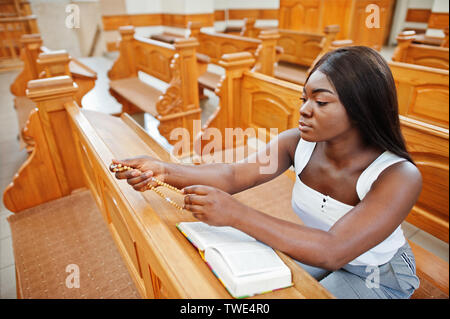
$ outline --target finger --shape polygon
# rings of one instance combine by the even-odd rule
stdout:
[[[132,170],[120,171],[115,173],[115,177],[118,179],[131,179],[135,177],[137,177],[143,174],[141,171],[134,169]]]
[[[192,186],[188,186],[186,187],[182,190],[184,194],[189,194],[206,195],[210,193],[212,189],[211,187],[202,185],[194,185]]]
[[[118,165],[119,164],[127,166],[134,168],[137,168],[139,163],[139,161],[138,159],[128,158],[126,159],[119,160],[115,159],[112,159],[112,164]]]
[[[183,208],[194,213],[198,213],[202,215],[203,215],[203,207],[199,205],[184,204]]]
[[[153,176],[153,172],[151,171],[147,171],[143,173],[142,173],[138,171],[138,175],[135,176],[137,177],[133,177],[127,178],[127,183],[132,186],[133,186],[142,182],[152,177]]]
[[[207,200],[206,196],[203,195],[189,194],[185,196],[184,199],[185,204],[196,205],[198,205],[203,206],[207,204]]]
[[[157,183],[153,181],[152,177],[150,177],[137,184],[131,186],[136,190],[139,191],[145,191],[151,189],[151,187],[157,187],[158,185]]]

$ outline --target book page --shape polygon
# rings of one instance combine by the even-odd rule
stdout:
[[[217,250],[227,264],[234,276],[243,276],[283,269],[289,270],[288,268],[279,257],[272,248],[260,242],[254,241],[254,242],[218,244],[207,248],[208,249],[213,249]]]
[[[210,226],[202,222],[187,222],[185,223],[180,223],[179,226],[200,250],[204,250],[209,246],[224,243],[240,242],[244,242],[255,241],[255,239],[241,231],[229,226],[221,227],[214,226]]]

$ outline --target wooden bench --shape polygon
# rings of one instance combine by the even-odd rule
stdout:
[[[400,114],[411,118],[448,129],[449,125],[449,109],[448,105],[449,95],[449,71],[440,69],[400,62],[389,62],[390,67],[396,84],[399,106],[399,112]]]
[[[283,48],[283,52],[275,69],[274,76],[280,79],[301,85],[304,85],[308,72],[312,67],[318,56],[321,56],[332,49],[332,44],[340,30],[339,25],[331,25],[324,28],[323,34],[303,32],[292,30],[287,30],[279,29],[280,38],[277,44]],[[339,42],[336,42],[335,45],[336,47]]]
[[[196,250],[177,229],[175,224],[182,221],[195,221],[189,212],[181,212],[153,192],[140,193],[133,190],[126,182],[117,180],[108,168],[112,158],[122,158],[145,154],[167,161],[171,160],[170,155],[152,139],[126,114],[118,117],[79,108],[73,98],[75,87],[69,76],[30,81],[28,96],[36,101],[39,115],[30,118],[30,127],[37,144],[32,156],[20,169],[5,191],[3,199],[6,207],[19,215],[24,209],[42,207],[43,203],[69,195],[72,191],[84,186],[88,186],[99,211],[107,225],[140,295],[145,298],[230,298],[229,294],[206,265]],[[279,252],[280,256],[292,271],[294,286],[262,295],[255,298],[333,298],[324,288],[289,257]],[[278,188],[269,184],[270,188],[258,188],[237,195],[264,210],[265,204],[271,208],[266,211],[269,215],[278,213],[278,206],[268,200],[267,192]],[[293,176],[284,176],[279,184],[284,196],[290,196],[285,187],[292,188]],[[169,194],[176,201],[182,201],[181,195]],[[40,185],[45,184],[45,191],[38,191]],[[291,219],[296,215],[287,214],[284,218]],[[63,258],[70,260],[69,250]],[[73,178],[81,179],[79,184],[74,183]],[[67,194],[60,188],[66,184]],[[48,219],[42,222],[48,225],[52,221]],[[43,118],[52,125],[44,125]],[[19,285],[33,284],[20,281]],[[61,205],[60,210],[67,209]]]
[[[200,44],[198,52],[203,54],[210,58],[210,63],[217,65],[222,56],[225,54],[240,52],[250,52],[255,58],[255,63],[253,71],[269,75],[273,75],[274,71],[274,67],[277,60],[277,43],[279,36],[276,30],[269,30],[262,32],[258,35],[258,39],[236,35],[227,34],[218,32],[205,32],[200,30],[202,25],[198,23],[190,23],[188,26],[191,32],[191,37],[197,38]],[[219,83],[221,78],[220,74],[213,72],[207,70],[207,65],[205,65],[202,72],[199,77],[199,89],[202,95],[203,89],[214,91]]]
[[[77,84],[78,89],[75,95],[76,100],[81,107],[82,98],[94,87],[97,77],[97,73],[76,59],[71,57],[65,50],[54,51],[50,50],[42,45],[42,40],[39,34],[22,35],[21,42],[22,46],[21,51],[21,58],[23,62],[23,68],[9,88],[14,97],[14,106],[17,112],[19,131],[19,139],[22,147],[25,147],[29,153],[33,147],[33,141],[24,138],[23,130],[31,110],[36,106],[30,99],[26,97],[26,90],[27,82],[34,79],[63,75],[70,75]]]
[[[199,43],[193,38],[184,39],[178,37],[173,45],[159,41],[139,37],[134,35],[135,31],[133,26],[124,26],[119,29],[121,35],[120,50],[120,55],[108,73],[110,81],[110,92],[122,105],[122,112],[131,114],[137,112],[147,112],[159,120],[159,131],[170,143],[174,144],[178,141],[170,139],[170,134],[173,128],[183,128],[192,134],[194,120],[200,120],[201,110],[199,104],[197,81],[198,77],[197,72],[196,49]],[[142,81],[139,75],[140,71],[159,80],[164,85],[157,85]]]
[[[240,128],[244,130],[250,128],[256,131],[262,127],[269,137],[273,128],[277,129],[277,133],[298,126],[299,114],[298,109],[301,104],[300,99],[303,88],[301,86],[259,73],[250,71],[255,62],[252,54],[248,52],[224,54],[218,64],[225,69],[225,74],[215,92],[219,97],[220,101],[217,109],[206,122],[201,133],[196,141],[196,152],[198,156],[202,156],[204,147],[208,144],[208,136],[214,136],[214,131],[219,130],[222,138],[221,145],[223,149],[239,146],[239,142],[225,141],[227,129],[234,128]]]
[[[401,115],[400,118],[403,134],[405,138],[408,150],[414,160],[422,175],[423,183],[421,195],[406,220],[410,223],[445,242],[449,243],[449,201],[448,197],[449,185],[449,133],[448,129],[426,123]],[[416,272],[421,282],[418,290],[414,293],[413,298],[449,298],[449,264],[429,251],[409,240],[416,260]]]
[[[392,57],[393,61],[408,63],[425,66],[449,70],[449,48],[423,44],[415,44],[413,42],[417,35],[416,35],[415,31],[403,31],[397,37],[397,46]]]

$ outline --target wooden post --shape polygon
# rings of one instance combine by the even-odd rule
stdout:
[[[258,37],[262,42],[260,46],[257,51],[257,62],[255,68],[257,68],[259,72],[270,76],[274,76],[274,64],[276,63],[277,57],[276,50],[277,42],[280,37],[278,31],[274,29],[275,30],[267,30],[261,31]]]
[[[243,36],[250,37],[254,37],[258,36],[258,31],[255,27],[256,18],[252,17],[247,17],[249,18],[244,18],[244,26],[242,30],[240,35]]]
[[[185,142],[181,156],[186,155],[188,149],[192,154],[193,137],[195,133],[194,120],[201,121],[201,110],[199,105],[198,76],[196,49],[199,43],[195,38],[190,38],[186,39],[180,38],[175,41],[174,47],[176,52],[171,62],[173,77],[168,88],[156,105],[156,109],[158,113],[157,119],[160,121],[159,130],[161,134],[172,144],[177,142],[170,139],[171,131],[178,128],[185,128],[189,134],[189,147]]]
[[[189,37],[194,38],[198,39],[199,41],[199,37],[200,31],[202,27],[203,26],[201,22],[189,21],[187,25],[187,27],[190,31],[190,33]]]
[[[66,50],[59,50],[40,54],[36,63],[41,66],[45,73],[39,75],[42,77],[47,77],[45,78],[64,75],[71,75],[69,65],[71,59],[69,55]]]
[[[398,35],[396,39],[397,41],[397,46],[393,54],[392,59],[394,61],[404,61],[407,50],[407,49],[412,43],[415,38],[416,34],[415,31],[403,31]]]
[[[5,190],[3,199],[6,208],[14,212],[20,211],[63,196],[69,195],[73,190],[84,187],[84,182],[81,172],[81,167],[77,156],[73,137],[70,129],[69,120],[64,107],[65,103],[72,101],[77,88],[69,75],[35,80],[28,82],[27,97],[35,101],[37,109],[30,115],[26,131],[28,136],[35,140],[35,146],[29,158],[21,167],[11,183]]]
[[[321,53],[326,52],[327,52],[332,42],[336,39],[337,35],[340,31],[340,26],[338,25],[329,25],[324,28],[324,32],[325,36],[321,43],[322,51]]]
[[[133,46],[135,30],[133,26],[121,26],[119,30],[121,37],[119,48],[120,53],[119,57],[115,62],[112,68],[108,72],[108,76],[110,80],[113,80],[137,76]]]
[[[22,36],[20,41],[21,45],[21,51],[20,55],[24,65],[22,72],[18,75],[10,87],[11,93],[16,96],[25,96],[28,81],[38,78],[39,72],[35,62],[36,61],[41,50],[42,40],[40,34],[26,34]]]

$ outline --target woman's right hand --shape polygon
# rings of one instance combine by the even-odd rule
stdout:
[[[128,184],[132,186],[135,190],[143,192],[152,186],[157,186],[156,182],[152,181],[153,176],[159,180],[164,182],[167,175],[167,170],[165,166],[165,163],[154,158],[149,156],[139,156],[131,158],[120,160],[113,159],[111,164],[120,164],[134,168],[130,170],[115,173],[115,177],[118,179],[127,179]],[[111,172],[113,170],[110,168]]]

